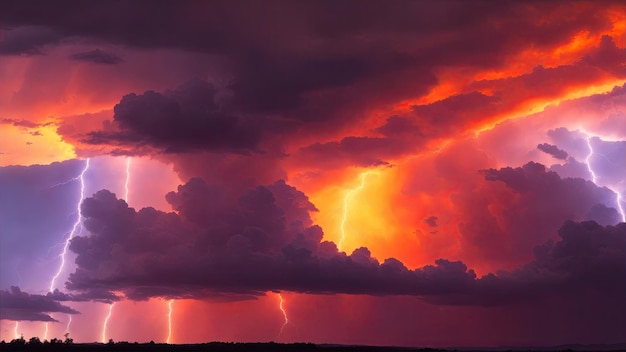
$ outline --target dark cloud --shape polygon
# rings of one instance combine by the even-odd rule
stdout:
[[[339,41],[367,36],[360,38],[361,45],[368,47],[381,43],[381,39],[398,37],[394,41],[398,44],[411,43],[410,39],[418,39],[422,42],[433,36],[441,36],[440,45],[420,46],[422,60],[444,57],[446,61],[458,60],[459,55],[441,56],[441,50],[453,54],[510,49],[530,45],[541,47],[567,40],[582,27],[587,28],[593,33],[606,27],[601,12],[593,17],[590,12],[605,9],[610,2],[594,8],[569,9],[578,15],[551,21],[544,21],[568,5],[561,3],[529,6],[525,3],[507,4],[478,4],[453,1],[430,3],[400,1],[391,6],[382,6],[376,1],[343,1],[339,3],[327,1],[296,3],[285,1],[273,1],[266,5],[244,2],[219,1],[208,3],[199,3],[191,1],[164,1],[158,7],[147,1],[137,1],[130,4],[122,1],[87,6],[79,1],[69,0],[55,7],[41,1],[13,1],[4,6],[0,20],[12,26],[36,24],[53,28],[68,36],[77,35],[142,48],[179,48],[197,51],[222,52],[245,52],[250,49],[270,48],[273,52],[305,50],[298,42],[307,39],[334,39]],[[328,46],[323,51],[341,52],[342,47]],[[467,37],[445,37],[449,33],[463,34]],[[497,30],[491,22],[492,18],[499,18]],[[312,42],[316,49],[326,43]],[[42,9],[33,14],[34,7]],[[483,41],[471,40],[482,37]],[[138,17],[146,19],[137,22]]]
[[[383,125],[375,129],[374,131],[395,139],[404,139],[424,141],[428,138],[446,137],[453,133],[466,129],[469,123],[489,119],[507,107],[500,103],[501,99],[496,96],[489,96],[476,91],[467,93],[454,95],[432,103],[423,105],[416,105],[412,107],[413,113],[402,116],[390,116]]]
[[[53,313],[79,314],[79,312],[67,306],[60,304],[58,298],[65,298],[58,291],[54,294],[42,295],[30,294],[21,291],[19,287],[11,286],[10,290],[0,290],[0,319],[19,321],[38,321],[55,322],[57,321],[48,314]]]
[[[577,295],[583,294],[587,291],[593,291],[613,300],[622,295],[626,290],[626,267],[623,262],[626,254],[626,223],[604,227],[592,221],[577,223],[568,220],[558,231],[559,242],[549,241],[535,248],[535,259],[519,269],[509,272],[501,272],[496,275],[490,274],[479,279],[475,294],[462,297],[457,302],[448,302],[456,304],[467,299],[475,304],[486,305],[502,304],[506,301],[527,300],[550,294]],[[446,302],[447,298],[433,297],[435,302]]]
[[[554,172],[547,171],[542,164],[531,162],[521,167],[513,168],[491,169],[482,172],[487,182],[470,191],[462,191],[454,198],[462,205],[460,210],[468,215],[459,225],[462,253],[467,260],[473,259],[483,263],[493,259],[495,265],[504,265],[508,262],[516,262],[520,264],[527,259],[536,245],[550,239],[555,239],[555,233],[564,220],[594,220],[604,223],[611,217],[604,212],[592,211],[600,205],[610,208],[615,208],[615,194],[609,189],[597,186],[593,182],[578,178],[562,178]]]
[[[586,197],[599,197],[595,194],[598,188],[593,182],[580,179],[561,179],[556,173],[550,172],[546,172],[545,166],[534,162],[530,162],[521,167],[513,168],[509,167],[498,169],[491,169],[483,171],[485,179],[489,181],[502,181],[510,188],[520,193],[529,195],[538,196],[549,191],[552,187],[553,192],[565,193],[571,189],[577,188],[585,190],[575,196],[579,198],[584,195]],[[554,202],[562,203],[565,199],[562,197],[549,197],[554,198]]]
[[[44,48],[49,45],[54,45],[60,42],[63,36],[48,27],[42,26],[21,26],[14,28],[3,28],[0,32],[0,55],[41,55],[45,53]]]
[[[542,143],[537,145],[537,148],[543,152],[549,154],[555,158],[563,160],[566,160],[568,156],[567,152],[558,148],[557,146],[546,143]]]
[[[375,129],[374,131],[382,134],[388,137],[401,137],[406,135],[413,136],[420,136],[420,129],[417,125],[415,120],[405,116],[399,116],[395,115],[388,118],[385,124]]]
[[[99,49],[95,49],[95,50],[77,53],[70,55],[69,58],[73,60],[80,61],[95,63],[95,64],[114,65],[123,62],[123,59],[113,53],[109,52]]]
[[[168,152],[199,151],[203,150],[245,153],[256,151],[260,138],[260,134],[258,121],[236,116],[222,110],[216,101],[216,89],[206,81],[194,80],[179,87],[175,90],[162,93],[148,91],[141,95],[131,94],[124,96],[114,109],[114,121],[120,129],[116,131],[96,131],[89,134],[84,141],[93,144],[114,144],[134,148],[147,145]]]
[[[456,124],[461,124],[470,120],[474,120],[479,115],[493,115],[498,108],[499,97],[488,96],[479,92],[471,92],[469,93],[455,95],[433,103],[425,105],[417,105],[412,108],[417,118],[421,119],[425,119],[429,122],[428,125],[434,128],[441,125],[447,125],[453,122]]]
[[[315,166],[324,169],[338,168],[348,166],[361,166],[368,167],[372,166],[389,165],[389,160],[397,158],[410,152],[415,150],[416,146],[399,139],[372,137],[351,137],[342,138],[339,142],[316,143],[302,148],[293,156],[304,166]]]
[[[246,58],[247,62],[242,65],[239,77],[231,87],[237,99],[237,103],[246,110],[257,112],[283,110],[297,107],[302,103],[303,93],[310,91],[316,91],[332,87],[343,87],[355,83],[358,79],[371,73],[366,66],[367,62],[364,59],[353,57],[343,59],[339,58],[303,58],[287,57],[282,60],[261,56],[251,56]],[[316,118],[323,118],[323,116],[316,116]]]
[[[590,179],[591,175],[589,171],[586,163],[578,161],[570,156],[564,164],[555,164],[550,167],[550,171],[556,172],[560,176],[563,178],[577,178]]]
[[[431,227],[437,227],[437,223],[438,217],[436,216],[430,216],[424,220],[425,223]]]
[[[199,180],[195,180],[168,197],[178,205],[181,216],[143,209],[137,213],[107,191],[101,191],[84,201],[83,214],[86,218],[85,225],[93,235],[86,237],[76,237],[69,248],[79,254],[76,261],[79,267],[70,277],[67,287],[80,290],[93,287],[120,290],[132,299],[143,299],[156,295],[197,298],[228,293],[258,295],[270,290],[284,290],[315,293],[347,293],[394,294],[455,290],[472,281],[474,274],[462,264],[441,260],[438,265],[411,272],[396,260],[390,259],[380,265],[365,248],[358,249],[350,256],[338,252],[334,243],[322,242],[321,228],[297,226],[288,228],[287,223],[297,224],[303,221],[287,221],[286,212],[278,206],[273,192],[267,187],[259,187],[242,196],[237,204],[225,213],[215,212],[215,205],[220,203],[214,192]],[[310,207],[300,193],[282,183],[271,186],[277,194],[285,193],[297,198],[286,198],[284,205],[300,206],[300,214]],[[207,212],[194,214],[204,206],[210,206]],[[198,188],[205,188],[204,197]],[[436,282],[431,288],[426,282]],[[180,277],[182,271],[188,272]]]
[[[133,124],[134,132],[142,136],[139,140],[113,133],[96,132],[86,139],[94,143],[129,141],[158,145],[159,149],[175,151],[201,148],[247,150],[256,148],[259,137],[250,132],[242,116],[262,115],[282,130],[281,138],[306,130],[308,134],[328,135],[329,130],[338,131],[377,108],[425,95],[438,83],[437,71],[444,66],[498,69],[512,56],[530,46],[540,50],[567,43],[584,28],[592,35],[608,28],[606,18],[612,13],[609,4],[572,8],[563,4],[475,4],[455,1],[425,2],[400,1],[391,6],[382,6],[376,1],[345,1],[340,4],[330,1],[296,3],[276,0],[262,6],[251,2],[222,2],[166,1],[156,6],[146,0],[129,3],[118,1],[87,6],[74,0],[56,6],[32,1],[8,3],[0,16],[0,20],[16,28],[35,24],[61,34],[66,38],[80,38],[96,45],[116,44],[131,48],[172,49],[210,54],[220,58],[218,66],[228,98],[227,110],[209,108],[210,119],[188,119],[169,110],[172,96],[147,94],[125,97],[118,106],[140,103],[150,107],[151,113],[177,117],[198,135],[204,134],[208,144],[201,143],[193,132],[188,145],[173,136],[186,127],[174,126],[166,138]],[[508,106],[503,99],[505,88],[520,82],[514,81],[482,82],[477,88],[434,103],[415,107],[415,116],[424,120],[418,126],[428,135],[442,135],[460,128],[471,119],[485,120]],[[590,70],[582,70],[579,63],[574,67],[538,70],[520,78],[529,91],[537,91],[537,80],[555,77],[561,88],[547,87],[540,91],[547,94],[566,89],[560,78],[597,77],[595,65],[584,63]],[[112,62],[111,57],[100,52],[88,52],[84,57],[101,62]],[[212,131],[216,130],[241,143],[225,144]],[[558,16],[565,9],[574,12],[572,16]],[[598,57],[603,57],[608,45],[603,44]],[[494,91],[493,97],[478,91]],[[34,14],[32,8],[42,9]]]
[[[600,224],[606,226],[619,223],[621,219],[619,212],[615,208],[609,207],[603,204],[595,204],[589,211],[585,216],[586,219],[593,219]]]
[[[511,270],[531,259],[533,247],[555,237],[558,229],[565,220],[583,221],[594,220],[604,224],[616,224],[618,220],[610,214],[616,206],[614,193],[610,190],[580,178],[568,178],[547,170],[545,166],[532,162],[517,168],[489,169],[478,173],[476,169],[485,169],[491,164],[485,151],[475,149],[474,141],[470,139],[467,143],[455,143],[434,156],[431,163],[419,162],[410,170],[415,176],[402,186],[402,190],[429,204],[428,211],[436,214],[440,219],[437,230],[441,233],[452,233],[447,238],[424,235],[419,240],[430,248],[422,255],[436,258],[444,255],[460,259],[481,273],[503,269]],[[591,211],[599,205],[606,207],[606,211]],[[423,225],[422,231],[425,235],[430,229]],[[458,219],[451,223],[448,219],[453,216]],[[417,224],[423,221],[421,217],[414,220]]]
[[[561,178],[556,172],[546,171],[545,166],[534,162],[530,162],[522,167],[514,168],[507,167],[498,170],[492,169],[484,171],[485,179],[489,181],[499,181],[503,183],[521,197],[519,210],[526,208],[524,212],[514,213],[517,218],[537,221],[544,225],[550,223],[554,224],[562,219],[583,220],[584,214],[592,214],[591,209],[599,204],[607,206],[615,206],[615,195],[611,190],[598,186],[590,181],[579,178]],[[518,229],[524,228],[521,223],[514,227]],[[601,221],[605,218],[597,219],[592,218],[584,220],[595,220]]]
[[[80,291],[92,289],[122,292],[130,299],[141,300],[156,296],[198,298],[214,297],[249,298],[274,290],[324,294],[336,293],[382,295],[418,295],[436,304],[495,305],[527,300],[566,289],[620,290],[625,284],[623,260],[626,225],[603,227],[594,223],[566,223],[560,231],[561,240],[555,244],[549,243],[537,248],[535,260],[518,270],[479,277],[463,263],[439,259],[435,263],[412,271],[393,257],[380,262],[371,256],[368,248],[359,248],[349,255],[338,251],[334,243],[322,241],[323,234],[320,228],[311,224],[308,212],[314,209],[304,194],[282,182],[255,188],[242,195],[237,202],[227,202],[217,186],[211,186],[196,178],[166,197],[180,214],[159,212],[148,207],[136,212],[108,191],[101,191],[83,201],[82,210],[90,236],[74,238],[69,248],[77,254],[77,270],[70,275],[67,288]],[[499,177],[513,183],[504,171]]]
[[[613,73],[619,76],[626,76],[626,48],[618,48],[615,43],[612,37],[605,35],[601,39],[598,48],[585,56],[582,61],[585,63],[593,65],[602,68],[602,69]]]

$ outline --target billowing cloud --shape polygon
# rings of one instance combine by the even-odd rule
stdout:
[[[535,248],[534,253],[534,260],[520,268],[511,272],[500,272],[496,275],[489,274],[479,279],[471,295],[441,298],[436,296],[428,299],[438,302],[456,304],[469,303],[487,305],[492,305],[523,300],[540,298],[545,295],[568,292],[564,295],[582,295],[588,290],[615,299],[626,289],[626,269],[623,258],[626,251],[626,224],[622,223],[614,227],[610,226],[604,227],[592,221],[577,223],[568,220],[558,231],[559,241],[555,242],[549,241]]]
[[[206,81],[194,80],[172,91],[161,93],[148,91],[141,95],[131,94],[124,96],[114,109],[114,121],[118,126],[118,131],[98,131],[90,133],[85,142],[93,144],[110,144],[127,145],[131,148],[144,145],[150,146],[166,152],[182,152],[190,150],[223,150],[241,153],[255,151],[260,139],[259,131],[255,128],[259,122],[235,116],[221,109],[216,101],[217,90]]]
[[[71,308],[60,303],[58,291],[56,294],[39,295],[22,292],[19,287],[13,286],[8,290],[0,290],[0,319],[19,321],[38,321],[55,322],[57,321],[48,314],[51,313],[79,314],[79,312]]]
[[[469,257],[480,256],[494,259],[502,264],[509,260],[517,259],[519,265],[522,258],[528,257],[534,246],[554,237],[557,230],[564,220],[592,220],[605,221],[606,214],[594,219],[586,216],[601,215],[591,210],[599,204],[616,208],[614,192],[608,189],[599,187],[590,181],[578,178],[561,178],[558,174],[549,171],[541,164],[530,162],[521,167],[513,168],[491,169],[481,172],[488,182],[469,192],[460,192],[457,199],[468,216],[460,224],[463,247],[462,251]]]
[[[70,249],[79,255],[76,260],[78,268],[70,277],[66,287],[72,290],[98,289],[123,292],[129,299],[140,300],[158,296],[198,298],[216,296],[252,297],[274,290],[324,294],[337,293],[380,295],[417,295],[435,303],[446,304],[492,305],[522,300],[572,287],[578,290],[584,288],[620,290],[624,284],[623,265],[625,226],[603,227],[594,223],[566,223],[559,233],[561,240],[555,244],[549,242],[535,250],[535,260],[518,270],[479,277],[463,263],[439,259],[435,264],[411,270],[393,257],[380,262],[371,256],[368,248],[359,248],[349,255],[338,251],[334,243],[323,241],[321,228],[310,225],[308,214],[313,208],[303,194],[281,182],[266,187],[260,186],[246,193],[235,203],[228,203],[220,193],[220,189],[195,179],[167,197],[181,215],[159,212],[148,207],[136,212],[108,191],[101,191],[84,201],[82,208],[86,226],[92,236],[73,238]],[[513,187],[524,182],[503,170],[501,175],[492,173],[490,177],[505,180]],[[592,248],[580,250],[581,243],[588,243]],[[592,272],[608,278],[600,280]]]
[[[175,50],[213,55],[213,60],[193,64],[197,77],[207,78],[225,98],[216,110],[213,93],[203,96],[208,110],[190,117],[189,106],[166,93],[126,95],[117,107],[127,107],[132,117],[115,115],[117,121],[126,123],[123,131],[96,131],[86,141],[129,146],[157,145],[157,151],[221,150],[254,151],[262,138],[253,132],[258,129],[281,130],[280,143],[301,143],[299,133],[322,136],[326,142],[343,143],[342,138],[364,138],[344,133],[355,121],[369,120],[373,110],[425,96],[443,79],[441,73],[458,66],[469,70],[466,76],[471,77],[481,69],[499,69],[528,46],[538,51],[548,51],[566,44],[585,27],[590,37],[610,29],[603,19],[612,15],[612,6],[599,6],[596,12],[583,8],[568,9],[579,15],[556,22],[543,20],[562,10],[560,5],[477,6],[466,4],[419,4],[403,2],[383,10],[374,2],[361,3],[359,11],[349,10],[350,16],[340,16],[347,9],[324,3],[307,4],[277,3],[291,16],[281,16],[263,7],[248,4],[255,16],[244,16],[239,6],[220,2],[208,4],[168,3],[156,9],[144,2],[88,7],[69,0],[64,9],[46,8],[45,15],[32,15],[23,4],[13,3],[4,10],[1,19],[17,29],[34,24],[48,28],[74,43],[88,40],[106,45],[155,50]],[[620,50],[608,35],[600,41],[597,48],[584,47],[589,53],[585,60],[570,60],[557,67],[536,66],[503,78],[459,82],[456,91],[448,96],[434,96],[421,103],[410,103],[412,112],[404,116],[426,138],[446,138],[469,127],[499,119],[512,110],[523,108],[531,91],[537,100],[557,98],[569,89],[610,78],[600,70],[607,65],[619,66],[623,60]],[[357,156],[344,164],[364,165],[363,159],[387,162],[423,146],[406,147],[406,141],[386,140],[385,155]],[[104,48],[71,55],[98,63],[119,62]],[[367,121],[364,127],[392,134],[393,127]],[[135,116],[150,115],[155,128],[150,129]],[[307,20],[296,25],[287,18],[294,18],[306,14]],[[183,130],[191,135],[187,144],[177,137]],[[264,120],[249,126],[251,116],[263,115]],[[557,87],[536,83],[545,81],[561,82]],[[150,21],[135,21],[137,15],[150,16]],[[500,19],[495,31],[491,22],[494,15]],[[179,83],[195,76],[186,71]],[[141,102],[150,112],[131,106]],[[520,88],[530,93],[507,94]],[[172,111],[173,99],[182,111]],[[182,21],[191,12],[199,17]],[[203,144],[194,136],[207,135]],[[234,141],[232,146],[219,138]],[[247,23],[245,30],[237,23]]]

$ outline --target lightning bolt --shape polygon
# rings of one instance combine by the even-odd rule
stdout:
[[[124,186],[125,192],[125,200],[128,205],[129,203],[130,184],[131,174],[131,162],[132,158],[127,156],[126,161],[126,177]],[[168,306],[168,313],[167,317],[168,325],[168,333],[166,341],[168,343],[170,343],[172,336],[172,322],[173,304],[176,300],[170,300],[167,302]]]
[[[70,334],[69,333],[69,329],[72,322],[72,315],[68,315],[69,319],[67,324],[66,327],[66,333]]]
[[[90,158],[86,159],[84,167],[79,175],[65,182],[52,186],[56,187],[70,182],[78,180],[80,181],[80,194],[76,208],[77,217],[67,238],[64,243],[63,249],[59,256],[61,260],[57,271],[51,279],[49,289],[50,294],[54,291],[56,281],[63,271],[65,266],[67,251],[72,238],[76,235],[78,229],[81,223],[82,215],[80,208],[80,205],[85,195],[85,187],[84,174],[88,171],[90,164]],[[49,324],[48,322],[45,323],[44,340],[47,340],[49,331]],[[70,324],[71,322],[71,314],[70,316]],[[68,330],[69,328],[69,322],[68,324]]]
[[[284,329],[289,323],[289,321],[287,313],[284,307],[284,300],[280,292],[277,295],[279,299],[279,308],[283,315],[284,321],[280,329],[279,333],[277,337],[278,339],[282,334]]]
[[[128,157],[126,159],[126,171],[125,190],[125,200],[128,205],[129,202],[129,189],[130,173],[131,159],[132,158]]]
[[[168,303],[168,333],[166,341],[167,344],[170,344],[172,339],[172,320],[173,306],[174,300],[169,300]]]
[[[592,177],[592,182],[597,184],[597,177],[591,165],[590,161],[594,154],[594,151],[591,142],[592,135],[586,134],[587,135],[586,140],[589,151],[589,152],[585,160],[585,164],[586,164],[588,170]]]
[[[591,141],[593,137],[600,138],[600,137],[591,134],[583,130],[582,133],[586,135],[586,140],[589,152],[585,160],[585,163],[590,174],[591,174],[592,182],[597,185],[597,175],[593,168],[591,164],[591,160],[595,153]],[[623,200],[620,192],[617,190],[609,186],[604,186],[616,194],[616,202],[618,209],[621,216],[621,222],[626,222],[626,213],[622,205]]]
[[[84,174],[88,171],[90,164],[90,159],[86,159],[85,165],[82,171],[78,177],[74,178],[74,180],[80,180],[80,194],[79,198],[77,202],[76,210],[77,216],[76,220],[64,244],[63,250],[59,256],[61,260],[59,267],[55,275],[52,277],[49,288],[49,292],[54,292],[55,283],[58,278],[61,274],[64,268],[66,260],[67,251],[70,243],[73,237],[75,236],[80,224],[81,224],[82,214],[80,208],[81,201],[84,199],[85,193],[85,187]]]
[[[106,343],[107,341],[106,342],[107,329],[108,323],[112,315],[113,308],[115,304],[116,303],[111,303],[109,306],[109,308],[107,316],[105,318],[103,325],[102,333],[101,340],[102,338],[102,343]]]
[[[18,332],[19,326],[19,321],[17,321],[15,322],[14,333],[14,338],[19,340],[20,336]]]
[[[340,230],[341,236],[337,244],[338,249],[341,250],[346,237],[346,233],[345,228],[347,221],[349,210],[349,206],[350,200],[355,194],[359,192],[365,187],[365,183],[366,177],[370,174],[374,174],[374,171],[366,171],[360,174],[361,182],[359,186],[351,190],[346,193],[343,202],[343,214],[342,219],[340,225]]]
[[[131,158],[127,156],[126,161],[126,169],[125,167],[126,176],[124,184],[125,195],[124,198],[128,205],[129,199],[129,184],[131,173]],[[102,333],[102,343],[106,343],[106,334],[109,320],[111,319],[113,308],[116,303],[111,303],[109,306],[109,311],[103,322]]]

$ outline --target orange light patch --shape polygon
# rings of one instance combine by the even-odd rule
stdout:
[[[552,105],[557,106],[562,102],[580,98],[597,94],[602,94],[610,92],[614,87],[625,84],[626,80],[622,79],[617,79],[595,85],[583,86],[566,93],[555,99],[535,99],[526,101],[513,111],[502,115],[485,124],[474,127],[474,133],[476,136],[486,131],[490,130],[503,121],[517,118],[537,113],[542,111],[547,107]]]
[[[57,133],[56,126],[50,125],[31,129],[5,124],[0,126],[2,133],[2,138],[0,138],[0,166],[17,165],[48,164],[57,161],[62,161],[74,158],[76,157],[73,146],[63,141],[61,137]]]

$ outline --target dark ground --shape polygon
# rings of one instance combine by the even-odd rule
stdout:
[[[388,347],[370,346],[318,345],[307,343],[284,344],[278,343],[218,343],[218,342],[198,344],[173,345],[152,343],[135,343],[121,342],[104,344],[94,343],[87,344],[81,343],[65,343],[60,341],[53,343],[35,343],[17,340],[0,343],[0,350],[5,351],[74,351],[78,352],[137,351],[164,352],[260,352],[268,351],[275,352],[388,352],[419,352],[460,351],[466,352],[475,351],[626,351],[626,344],[612,345],[597,345],[589,346],[575,345],[535,348],[519,348],[505,347],[483,348],[448,348],[444,349],[424,348]]]

